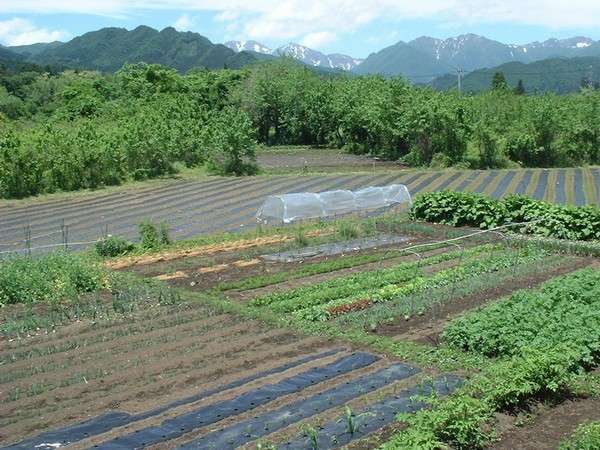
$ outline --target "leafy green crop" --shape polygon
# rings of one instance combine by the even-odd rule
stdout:
[[[559,450],[596,450],[600,449],[600,422],[588,422],[580,425],[572,435],[560,444]]]
[[[540,259],[547,253],[540,251],[526,249],[518,253],[507,252],[485,259],[468,260],[456,267],[442,270],[430,276],[419,274],[413,276],[405,282],[388,284],[374,291],[367,297],[368,305],[393,301],[398,302],[408,301],[411,296],[429,290],[464,281],[475,276],[498,271],[512,266],[516,266],[526,262],[532,262]],[[343,305],[351,305],[355,302],[360,302],[362,307],[365,295],[354,295],[348,298],[341,298],[327,303],[306,308],[294,312],[294,317],[302,320],[317,321],[329,320],[335,315],[334,311]]]
[[[519,231],[554,238],[584,241],[600,239],[600,208],[592,206],[577,207],[556,205],[522,196],[515,195],[509,196],[502,200],[494,200],[483,195],[450,191],[443,191],[422,194],[415,199],[411,212],[412,219],[458,226],[471,226],[487,229],[511,223],[535,222],[529,225],[520,227]]]
[[[459,258],[463,255],[474,255],[491,250],[494,246],[484,245],[462,251],[454,251],[426,258],[420,261],[400,264],[394,267],[382,270],[361,273],[324,282],[314,285],[295,289],[258,298],[250,302],[254,306],[268,306],[274,311],[281,313],[290,313],[294,311],[329,302],[336,299],[369,295],[374,293],[379,288],[391,283],[400,283],[405,282],[420,274],[420,268],[425,266]]]
[[[520,354],[524,348],[531,347],[546,349],[552,349],[562,343],[566,343],[577,350],[583,362],[590,364],[594,362],[599,349],[600,337],[600,271],[593,268],[587,268],[545,283],[538,291],[518,291],[508,298],[494,303],[455,320],[448,326],[444,334],[444,339],[451,345],[492,357]]]

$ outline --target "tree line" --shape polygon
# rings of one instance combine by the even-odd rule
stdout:
[[[405,79],[318,73],[293,61],[279,60],[250,66],[240,70],[192,70],[183,75],[165,66],[142,64],[126,65],[115,74],[71,70],[55,72],[27,68],[20,70],[0,69],[0,197],[13,198],[63,190],[74,190],[122,183],[127,180],[151,178],[175,172],[180,165],[205,166],[212,172],[238,175],[256,173],[255,145],[293,144],[337,147],[353,153],[370,154],[401,161],[411,166],[489,168],[525,166],[562,166],[600,163],[600,93],[588,89],[572,95],[520,95],[498,80],[487,93],[464,96],[410,85]]]

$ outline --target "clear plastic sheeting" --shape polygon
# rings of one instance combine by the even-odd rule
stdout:
[[[356,191],[344,190],[335,190],[318,193],[294,193],[268,196],[257,212],[257,221],[264,224],[275,223],[282,223],[287,224],[302,220],[321,218],[327,218],[355,213],[365,213],[402,206],[410,207],[412,203],[410,194],[406,186],[401,184],[394,184],[389,186],[377,187],[368,187]]]

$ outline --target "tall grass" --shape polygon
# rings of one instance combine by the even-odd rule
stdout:
[[[56,303],[67,300],[72,300],[82,293],[96,291],[105,286],[107,278],[107,272],[97,261],[89,256],[61,251],[57,251],[41,257],[17,256],[0,262],[0,306],[10,304],[44,302]]]

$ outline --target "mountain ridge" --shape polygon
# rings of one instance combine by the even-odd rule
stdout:
[[[331,69],[338,69],[350,71],[361,63],[361,59],[338,53],[326,54],[303,45],[291,42],[273,50],[265,45],[253,40],[247,41],[229,41],[224,44],[236,52],[243,51],[251,51],[268,55],[290,57],[310,66]]]

